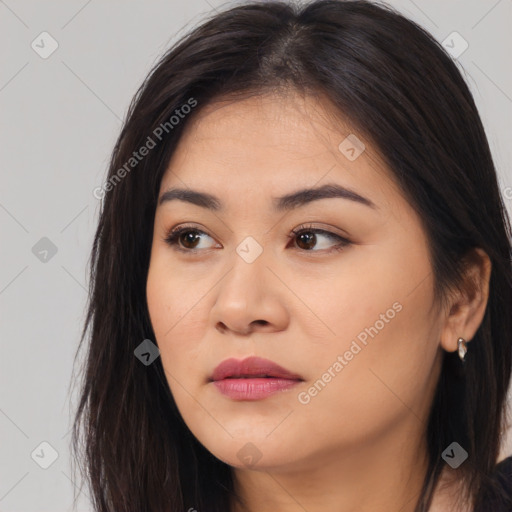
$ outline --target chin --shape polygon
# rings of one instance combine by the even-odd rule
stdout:
[[[199,442],[218,459],[235,468],[261,470],[285,466],[296,463],[301,455],[297,450],[300,440],[286,436],[288,444],[277,436],[273,439],[273,434],[268,438],[268,429],[263,432],[258,432],[253,429],[245,434],[240,433],[232,438],[227,435],[213,439],[198,438]]]

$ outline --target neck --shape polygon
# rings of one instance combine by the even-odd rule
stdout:
[[[392,510],[403,512],[413,512],[420,495],[428,464],[426,444],[423,429],[418,429],[417,419],[411,414],[409,420],[401,429],[396,429],[371,443],[356,447],[332,449],[327,453],[317,454],[292,466],[265,468],[258,470],[234,468],[235,491],[244,501],[246,507],[233,503],[232,512],[304,512],[317,512],[328,510],[334,512],[388,512]]]

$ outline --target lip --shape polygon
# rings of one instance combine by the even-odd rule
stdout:
[[[221,393],[235,400],[260,400],[279,392],[290,388],[305,380],[299,375],[291,372],[270,360],[257,357],[250,357],[243,360],[231,358],[224,361],[217,366],[210,379]]]

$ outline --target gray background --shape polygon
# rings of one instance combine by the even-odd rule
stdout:
[[[76,402],[76,389],[71,388],[73,360],[83,322],[86,299],[88,259],[100,205],[91,192],[104,181],[108,159],[133,94],[158,57],[168,46],[223,2],[212,0],[120,1],[81,0],[54,2],[0,0],[0,34],[2,51],[0,55],[1,161],[0,218],[2,242],[0,275],[1,340],[0,377],[0,512],[71,511],[73,485],[69,449],[70,409]],[[470,46],[456,59],[464,73],[480,110],[500,176],[500,183],[507,196],[507,208],[512,212],[511,137],[512,78],[510,69],[512,0],[493,0],[390,0],[390,4],[427,29],[441,42],[456,30]],[[44,60],[30,45],[34,42],[48,51],[51,41],[38,36],[45,30],[58,42],[58,49]],[[87,488],[80,496],[78,511],[91,511]],[[39,465],[51,462],[52,449],[40,443],[47,441],[59,456],[46,470]],[[512,440],[510,436],[501,456],[512,454]],[[47,237],[58,252],[38,252],[48,247]],[[462,48],[460,41],[453,42],[455,50]]]

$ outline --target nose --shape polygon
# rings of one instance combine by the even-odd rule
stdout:
[[[255,261],[249,263],[235,253],[233,266],[221,280],[218,286],[214,288],[217,294],[216,299],[211,311],[212,321],[216,329],[223,333],[232,332],[243,335],[247,335],[253,332],[274,332],[286,329],[289,322],[289,313],[286,307],[286,288],[276,276],[276,270],[271,271],[268,267],[268,262],[264,256],[265,250]]]

